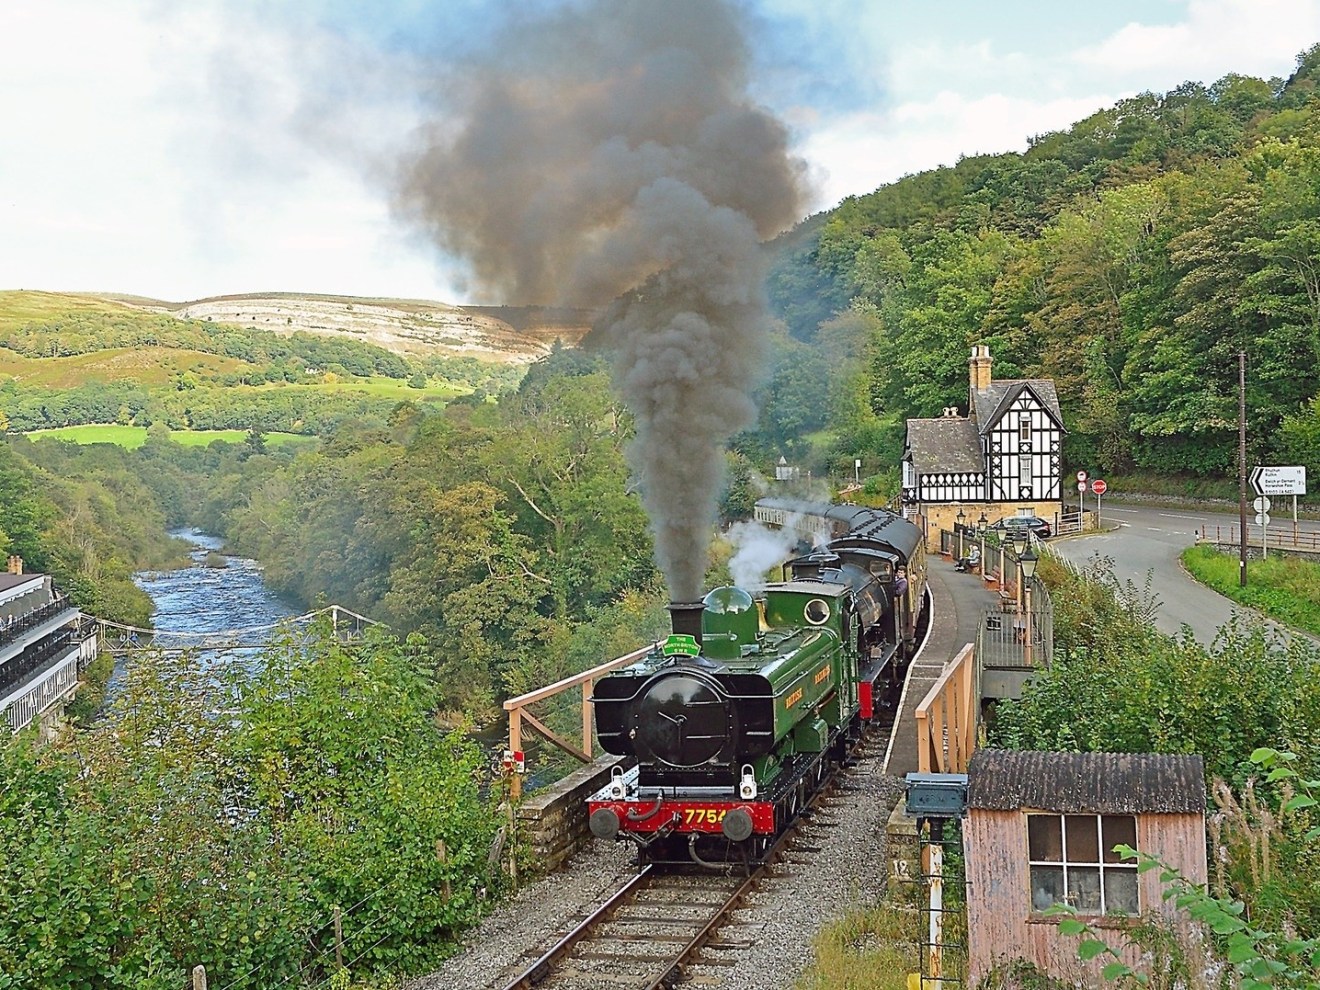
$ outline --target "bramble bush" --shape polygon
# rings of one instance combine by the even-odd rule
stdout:
[[[452,948],[456,934],[478,917],[485,889],[501,883],[486,863],[498,822],[478,790],[483,766],[478,750],[462,735],[441,733],[431,717],[434,687],[416,674],[415,645],[381,637],[347,649],[323,634],[305,642],[285,641],[267,650],[259,670],[206,668],[195,656],[144,657],[105,719],[44,750],[23,737],[0,755],[0,990],[181,987],[191,966],[205,964],[213,986],[256,988],[291,979],[320,979],[335,971],[334,908],[341,908],[344,962],[353,974],[414,972],[431,966]]]
[[[1157,604],[1149,589],[1117,584],[1107,561],[1097,560],[1079,574],[1052,561],[1039,572],[1049,584],[1055,609],[1056,648],[1052,667],[1038,675],[1019,700],[1000,704],[991,731],[990,744],[1025,749],[1070,751],[1198,753],[1205,758],[1208,793],[1214,792],[1220,813],[1210,819],[1215,848],[1210,850],[1220,895],[1242,899],[1256,924],[1320,934],[1320,863],[1293,819],[1270,818],[1249,782],[1259,768],[1259,754],[1277,746],[1295,754],[1295,772],[1314,778],[1320,765],[1320,681],[1314,675],[1320,651],[1298,636],[1284,643],[1260,626],[1237,617],[1227,623],[1210,647],[1197,643],[1187,630],[1179,638],[1160,634],[1148,622]],[[1264,842],[1273,850],[1273,870],[1251,865],[1250,853]],[[1233,789],[1244,795],[1242,804],[1232,800]]]

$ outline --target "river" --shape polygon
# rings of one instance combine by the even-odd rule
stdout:
[[[226,556],[226,567],[211,567],[204,565],[208,554],[219,551],[223,540],[192,528],[170,533],[193,544],[190,565],[175,570],[137,572],[134,582],[151,597],[154,607],[153,624],[158,633],[202,634],[266,626],[300,614],[296,607],[283,600],[264,584],[261,567],[256,561],[238,556]],[[125,659],[122,655],[117,661],[107,690],[112,697],[123,684]],[[227,651],[231,654],[252,654],[253,648]]]

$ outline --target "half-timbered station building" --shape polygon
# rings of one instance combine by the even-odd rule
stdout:
[[[1051,523],[1056,532],[1063,505],[1061,451],[1064,426],[1054,383],[1047,379],[993,380],[988,346],[974,346],[969,362],[969,400],[965,416],[957,407],[948,407],[940,418],[908,419],[902,481],[904,505],[925,517],[929,541],[940,529],[953,531],[957,525],[977,527],[983,515],[988,525],[1008,516],[1037,516]]]
[[[6,573],[0,573],[0,724],[16,733],[36,720],[45,728],[59,720],[66,702],[76,692],[79,674],[95,656],[99,641],[94,637],[81,635],[81,612],[54,588],[50,575],[24,572],[21,558],[10,556]]]
[[[1207,875],[1204,814],[1206,805],[1203,760],[1197,755],[1028,752],[980,749],[968,765],[968,808],[964,828],[969,936],[969,986],[975,986],[995,966],[1022,958],[1055,977],[1090,986],[1101,986],[1099,968],[1112,958],[1083,963],[1077,957],[1077,939],[1058,932],[1058,918],[1043,913],[1056,903],[1067,904],[1098,929],[1116,929],[1109,943],[1118,949],[1125,941],[1118,930],[1144,916],[1161,915],[1175,925],[1185,924],[1172,902],[1163,900],[1159,869],[1143,872],[1112,850],[1120,843],[1152,855],[1180,871],[1192,883],[1203,884]],[[1123,960],[1135,965],[1136,951]]]

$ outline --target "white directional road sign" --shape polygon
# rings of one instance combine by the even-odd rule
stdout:
[[[1304,466],[1257,466],[1252,470],[1250,481],[1253,488],[1260,495],[1306,495],[1306,471]]]
[[[1263,496],[1258,496],[1253,502],[1253,509],[1258,513],[1267,513],[1271,507],[1271,503],[1269,499]]]
[[[1257,513],[1255,517],[1255,523],[1260,526],[1266,527],[1271,523],[1271,518],[1268,513]]]

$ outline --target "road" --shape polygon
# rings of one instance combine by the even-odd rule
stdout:
[[[1156,625],[1161,631],[1176,635],[1186,624],[1199,642],[1206,644],[1212,642],[1219,628],[1238,607],[1225,598],[1193,581],[1182,569],[1178,561],[1182,551],[1195,542],[1197,530],[1206,525],[1212,534],[1217,525],[1225,533],[1238,522],[1237,512],[1104,505],[1103,514],[1104,525],[1119,524],[1116,530],[1052,542],[1052,551],[1074,564],[1083,565],[1097,555],[1114,559],[1114,575],[1121,581],[1131,580],[1140,590],[1150,573],[1152,590],[1161,604],[1156,616]],[[1291,517],[1282,513],[1284,499],[1278,499],[1273,525],[1292,527]],[[1303,520],[1298,523],[1299,532],[1320,532],[1320,522]],[[1254,513],[1248,512],[1248,539],[1260,531],[1251,522]]]

